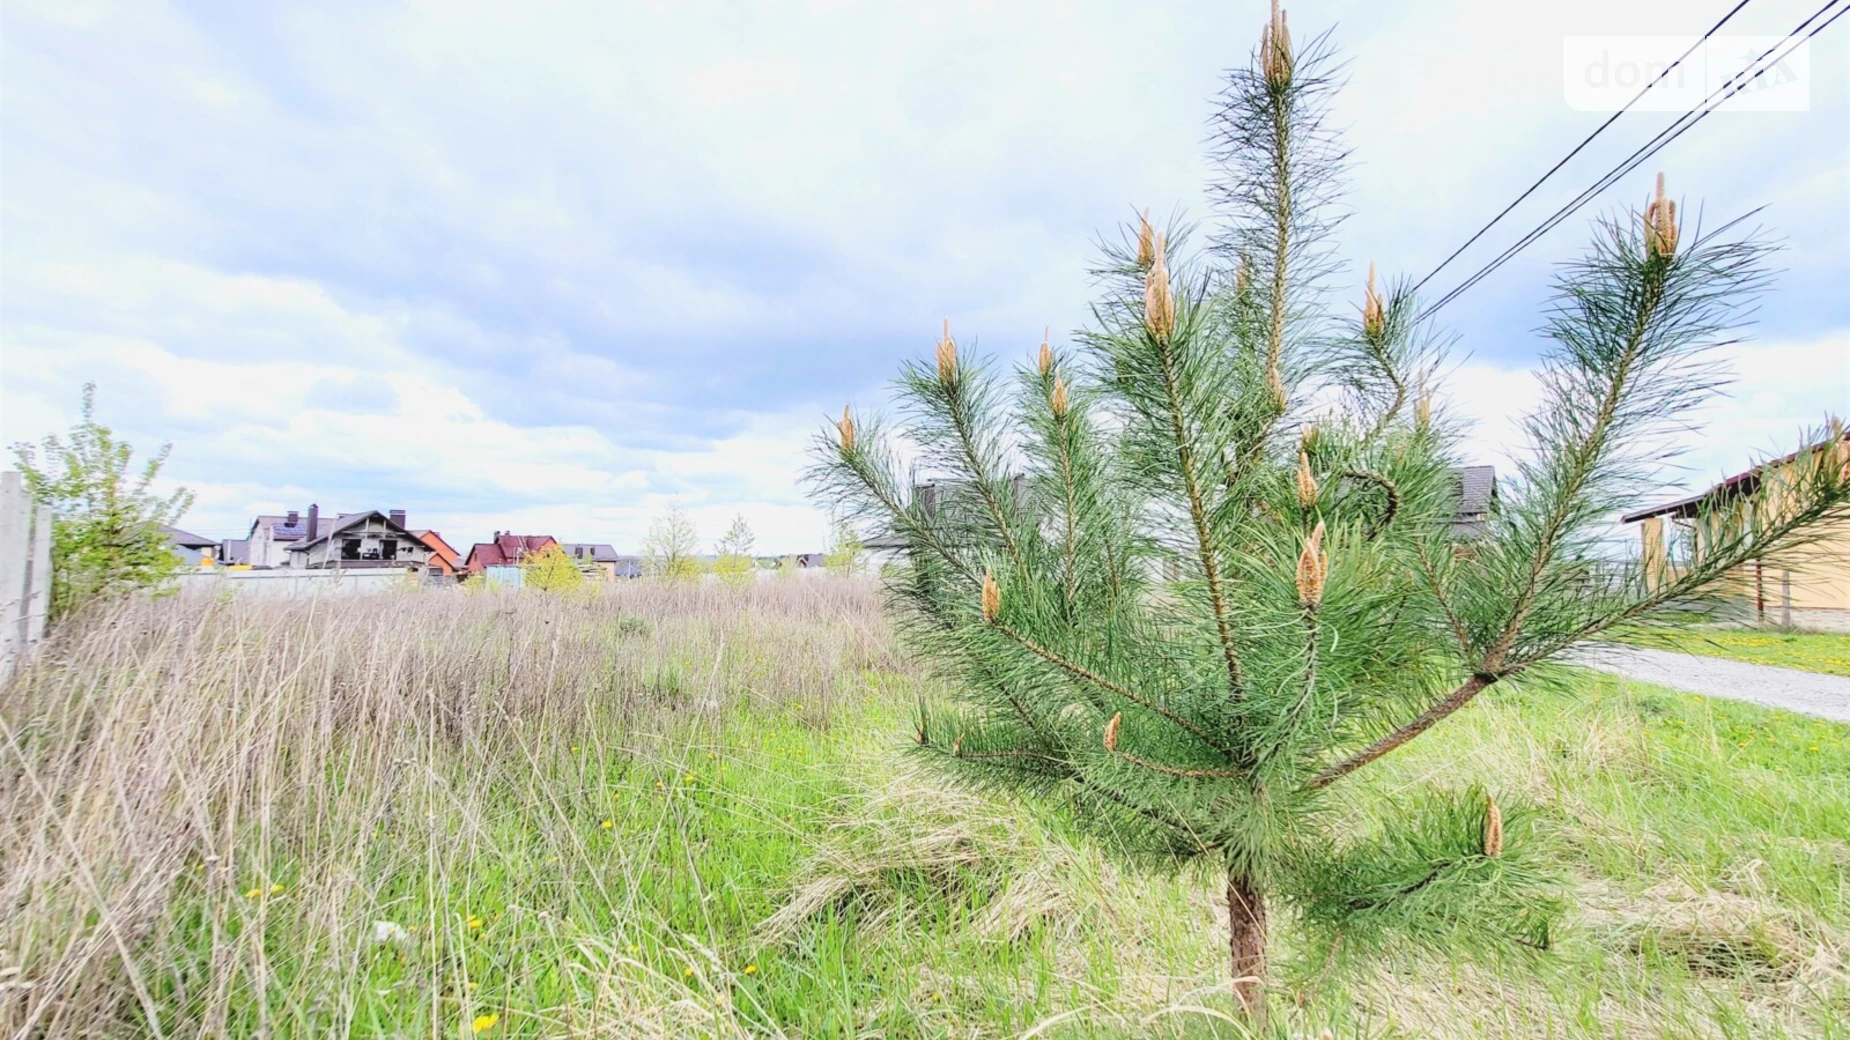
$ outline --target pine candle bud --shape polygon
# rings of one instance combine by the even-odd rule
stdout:
[[[961,749],[963,741],[963,735],[959,734],[954,740],[951,750],[952,757],[961,757]]]
[[[1166,267],[1164,235],[1158,233],[1155,237],[1152,262],[1146,275],[1145,310],[1146,322],[1151,335],[1160,342],[1166,342],[1175,329],[1175,304]]]
[[[948,389],[955,383],[957,371],[957,358],[956,345],[949,331],[948,318],[944,319],[942,337],[936,347],[936,360],[939,379],[942,385]]]
[[[1385,309],[1376,288],[1376,272],[1375,265],[1371,260],[1365,292],[1365,300],[1362,315],[1362,328],[1365,336],[1372,340],[1381,337],[1385,330]]]
[[[984,621],[988,623],[993,623],[998,619],[1001,603],[1001,592],[999,586],[994,580],[992,572],[985,570],[981,600]]]
[[[1262,68],[1267,84],[1277,90],[1288,85],[1291,78],[1293,61],[1290,36],[1285,13],[1280,8],[1277,0],[1272,0],[1270,20],[1262,34],[1261,48]]]
[[[850,406],[845,404],[842,416],[837,425],[840,436],[841,449],[845,452],[852,452],[855,446],[855,426],[852,418]]]
[[[1301,509],[1308,510],[1314,508],[1319,498],[1319,488],[1312,472],[1308,453],[1301,446],[1299,464],[1296,476],[1298,498]]]
[[[1156,242],[1153,228],[1149,218],[1149,211],[1146,207],[1142,214],[1138,238],[1138,249],[1136,261],[1139,267],[1147,270],[1155,260],[1156,252]]]
[[[1487,803],[1483,849],[1484,855],[1490,858],[1499,858],[1503,850],[1503,824],[1501,811],[1494,797],[1487,793]]]
[[[1069,408],[1069,399],[1067,386],[1061,377],[1055,376],[1053,388],[1049,400],[1050,408],[1054,416],[1058,419],[1064,418]]]
[[[1306,542],[1298,560],[1296,582],[1301,604],[1305,607],[1313,609],[1320,604],[1324,589],[1328,565],[1327,555],[1320,550],[1325,531],[1325,524],[1320,520]]]
[[[1655,197],[1648,202],[1644,214],[1644,234],[1647,256],[1653,257],[1674,255],[1678,240],[1678,228],[1676,222],[1676,204],[1666,197],[1664,175],[1660,171],[1656,177]]]
[[[1415,421],[1418,428],[1423,430],[1429,427],[1431,423],[1432,408],[1430,391],[1421,394],[1415,405]]]
[[[1282,413],[1287,409],[1289,400],[1278,365],[1274,362],[1267,367],[1267,389],[1273,404],[1278,411]]]
[[[1050,327],[1044,327],[1043,339],[1039,348],[1038,363],[1039,371],[1044,378],[1053,374],[1054,366],[1054,356],[1050,346],[1049,339]]]
[[[1237,293],[1244,293],[1250,288],[1252,274],[1250,262],[1245,255],[1241,255],[1239,259],[1235,274],[1235,287]]]
[[[1122,718],[1121,713],[1116,713],[1108,723],[1103,736],[1103,744],[1107,751],[1116,751],[1118,743],[1118,736]]]

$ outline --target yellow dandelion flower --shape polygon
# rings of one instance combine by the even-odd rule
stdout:
[[[477,989],[477,983],[472,981],[466,983],[465,988],[470,991],[473,991]]]
[[[757,973],[757,966],[754,964],[748,964],[744,969],[744,973],[747,975],[752,975]]]
[[[270,886],[269,892],[273,895],[280,894],[285,891],[285,886],[280,883],[275,883]]]
[[[577,745],[573,745],[570,749],[572,753],[577,753],[580,751],[580,747]]]
[[[496,1014],[486,1014],[475,1017],[472,1022],[472,1029],[474,1033],[479,1034],[490,1030],[498,1023],[500,1016]]]
[[[694,969],[690,966],[683,969],[683,978],[692,977],[694,973]]]
[[[256,899],[262,894],[261,889],[254,887],[246,891],[245,897],[249,899]]]
[[[614,825],[614,821],[611,819],[605,819],[600,824],[601,828],[608,831],[613,829]]]
[[[634,943],[626,945],[626,952],[630,954],[634,954],[638,952],[638,946]]]
[[[661,781],[657,781],[654,787],[658,790],[662,790],[665,789],[665,784]]]
[[[472,914],[467,917],[466,925],[471,930],[479,930],[483,925],[483,919],[478,916]]]

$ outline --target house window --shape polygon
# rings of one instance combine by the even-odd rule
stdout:
[[[384,560],[396,560],[398,544],[395,539],[383,539],[381,545],[381,558]]]
[[[361,540],[356,538],[342,540],[341,553],[341,560],[360,560]]]

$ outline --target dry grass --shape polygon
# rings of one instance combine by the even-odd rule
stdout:
[[[594,597],[426,592],[319,603],[166,599],[130,605],[70,629],[0,699],[0,1031],[19,1036],[468,1036],[479,1017],[496,1016],[492,1036],[787,1037],[1240,1036],[1225,1018],[1223,915],[1211,882],[1122,871],[1075,835],[1056,810],[951,789],[904,766],[898,752],[922,679],[896,655],[870,582],[800,581],[746,589],[622,585]],[[1493,780],[1499,796],[1541,805],[1579,895],[1556,951],[1540,965],[1476,965],[1417,950],[1327,989],[1279,992],[1280,1036],[1397,1037],[1842,1037],[1850,1005],[1850,728],[1599,681],[1573,692],[1501,690],[1354,787],[1357,821],[1415,786]],[[1296,941],[1286,920],[1274,940],[1282,964]]]
[[[451,941],[476,930],[444,911],[474,904],[466,888],[493,871],[525,873],[535,859],[592,888],[580,901],[604,911],[623,903],[621,856],[595,848],[599,809],[586,805],[586,792],[609,788],[633,762],[676,758],[667,733],[686,741],[742,705],[798,705],[805,724],[826,726],[849,678],[869,668],[893,669],[888,636],[866,583],[791,582],[735,593],[715,587],[625,586],[597,598],[420,593],[317,602],[157,600],[127,606],[67,632],[5,692],[0,812],[10,838],[0,846],[1,1027],[10,1033],[178,1032],[236,1036],[251,1025],[352,1021],[366,980],[374,920],[398,922],[434,955],[425,980],[442,990],[456,981]],[[351,1007],[274,1006],[273,1000],[312,1002],[314,989]]]

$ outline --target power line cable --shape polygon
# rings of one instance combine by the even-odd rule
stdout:
[[[1576,145],[1526,189],[1465,241],[1413,287],[1415,293],[1485,234],[1578,154],[1675,69],[1748,4],[1752,0],[1740,0],[1681,55],[1652,79],[1635,95]]]
[[[1784,59],[1805,42],[1818,34],[1850,10],[1850,4],[1842,7],[1806,34],[1805,28],[1842,0],[1829,1],[1780,40],[1782,44],[1804,34],[1771,62],[1764,62],[1780,45],[1770,47],[1708,96],[1700,107],[1685,113],[1518,241],[1421,313],[1420,318],[1428,317],[1475,285],[1566,219],[1605,189],[1624,177],[1699,122],[1717,107]]]

